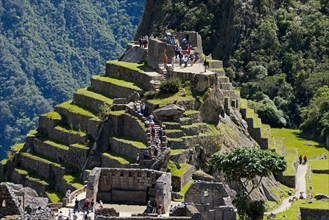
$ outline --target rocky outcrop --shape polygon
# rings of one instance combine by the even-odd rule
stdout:
[[[161,108],[159,108],[153,111],[153,113],[159,120],[163,120],[176,118],[180,118],[185,111],[185,109],[181,107],[174,104],[170,104],[170,105],[165,106]]]

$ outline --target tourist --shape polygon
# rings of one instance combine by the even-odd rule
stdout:
[[[82,208],[84,212],[85,211],[86,211],[88,216],[89,212],[89,207],[90,203],[89,199],[86,199],[84,204]]]
[[[58,215],[58,220],[64,220],[63,215],[61,210]]]
[[[151,128],[151,132],[152,140],[155,140],[155,134],[156,130],[155,132],[155,127],[151,125],[152,127]]]
[[[149,151],[146,149],[143,154],[144,158],[144,160],[149,160]]]
[[[93,198],[90,204],[90,208],[92,213],[94,210],[94,200]]]
[[[158,209],[158,215],[159,213],[161,217],[162,212],[163,214],[162,206],[163,208],[162,203],[163,202],[159,202]]]
[[[153,200],[151,203],[152,209],[152,213],[156,213],[157,211],[157,204],[156,200]]]
[[[209,60],[208,62],[206,58],[204,61],[204,65],[205,71],[204,72],[208,71],[207,70],[207,66],[209,69]]]
[[[153,122],[154,117],[151,113],[148,117],[150,123]]]
[[[153,210],[151,201],[149,200],[147,204],[147,207],[145,212],[147,213],[151,213],[152,211]]]
[[[308,163],[307,162],[307,156],[305,154],[304,159],[304,164]]]
[[[180,67],[183,63],[183,54],[181,51],[179,54],[179,65]]]
[[[75,202],[74,208],[74,212],[75,214],[78,210],[79,212],[79,201],[76,197]]]
[[[299,164],[302,164],[302,155],[300,155],[299,158]]]
[[[187,64],[189,59],[187,53],[184,57],[184,65],[185,63],[184,68],[188,67],[187,66]]]
[[[145,115],[145,111],[146,107],[145,102],[142,102],[141,105],[141,112],[144,116]]]
[[[162,144],[163,133],[163,130],[161,126],[158,130],[158,137]]]
[[[155,147],[153,153],[154,159],[157,160],[158,154],[158,149],[159,148]]]
[[[188,45],[188,47],[186,53],[187,55],[191,55],[190,54],[192,48],[191,45]]]
[[[102,200],[100,200],[99,203],[99,208],[102,209],[103,209],[104,206]]]
[[[137,114],[141,114],[141,106],[139,104],[137,107]]]
[[[180,51],[178,46],[176,44],[174,48],[175,54],[175,55],[176,60],[179,56]]]
[[[139,163],[140,161],[140,156],[138,152],[136,158],[136,163]]]

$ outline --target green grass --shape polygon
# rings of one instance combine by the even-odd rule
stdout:
[[[188,116],[188,115],[199,114],[200,112],[196,110],[188,110],[183,113]]]
[[[61,202],[64,197],[64,194],[56,191],[54,190],[48,190],[46,193],[47,197],[50,199],[51,203],[56,203]]]
[[[61,120],[62,118],[60,114],[56,112],[52,111],[47,113],[46,113],[40,116],[44,116],[48,118],[49,119],[57,120]]]
[[[308,159],[312,164],[312,158],[320,154],[325,153],[327,154],[327,157],[329,151],[323,147],[318,144],[320,143],[310,140],[306,139],[302,137],[301,136],[301,132],[300,130],[292,129],[271,129],[272,135],[274,136],[277,143],[284,143],[285,151],[285,159],[287,160],[288,166],[287,170],[284,173],[284,175],[294,175],[294,171],[293,162],[295,161],[296,157],[296,148],[298,151],[298,155],[307,155]]]
[[[278,220],[293,220],[298,219],[299,208],[301,207],[305,208],[316,209],[324,209],[328,210],[329,208],[329,203],[326,201],[313,201],[312,203],[308,203],[304,200],[296,200],[289,209],[284,212],[280,213],[277,214],[275,219]]]
[[[28,172],[25,170],[17,168],[14,169],[20,174],[23,175],[28,175]]]
[[[187,191],[194,182],[194,180],[190,180],[190,181],[186,183],[183,187],[180,192],[177,193],[183,197],[184,198],[178,199],[176,199],[175,202],[183,202],[184,200],[185,195]]]
[[[254,110],[250,108],[247,109],[246,118],[253,118],[254,116]]]
[[[124,165],[126,165],[130,164],[130,160],[128,160],[122,156],[114,153],[114,152],[109,153],[111,154],[107,153],[103,153],[103,156],[107,157],[113,160],[115,160]]]
[[[176,129],[178,130],[172,129],[166,129],[166,133],[168,134],[173,133],[182,132],[182,130]]]
[[[192,92],[191,92],[190,88],[185,88],[186,90],[186,96],[184,97],[181,96],[182,88],[177,93],[173,94],[161,94],[155,97],[154,99],[148,100],[148,102],[154,105],[158,105],[161,107],[170,104],[174,103],[174,101],[180,101],[193,100]]]
[[[312,183],[312,193],[314,197],[317,194],[322,194],[329,195],[329,174],[318,174],[312,173],[311,181]],[[328,204],[329,206],[329,201]]]
[[[262,126],[261,119],[257,117],[255,117],[254,120],[254,128],[261,128]]]
[[[170,149],[170,154],[172,155],[176,155],[181,153],[187,150],[185,149]]]
[[[65,181],[71,184],[77,189],[81,188],[85,185],[81,184],[81,183],[78,177],[79,176],[73,175],[64,175],[63,178]]]
[[[61,144],[55,142],[50,140],[46,140],[45,142],[44,140],[44,143],[55,147],[58,148],[65,150],[69,150],[68,146]]]
[[[211,124],[207,123],[207,127],[209,128],[209,131],[204,133],[200,133],[199,136],[212,136],[221,135],[221,133],[216,127],[216,125]],[[221,122],[220,124],[222,124]]]
[[[79,90],[75,92],[77,94],[89,97],[103,102],[109,105],[112,105],[113,101],[113,99],[107,97],[97,93],[91,91],[86,88],[82,88],[84,89],[79,89]],[[97,78],[97,76],[93,76],[93,78]]]
[[[138,148],[144,149],[147,148],[146,144],[143,143],[135,140],[129,137],[123,136],[117,136],[112,138],[118,141],[130,144]]]
[[[240,90],[234,90],[234,94],[237,95],[241,96],[240,95]]]
[[[4,166],[7,164],[8,160],[9,159],[4,159],[0,161],[0,163]]]
[[[17,144],[13,145],[10,147],[11,151],[16,152],[18,152],[22,150],[25,144],[23,143],[19,143],[21,144]]]
[[[136,71],[143,73],[143,72],[149,68],[151,68],[146,65],[147,64],[141,63],[133,63],[120,61],[114,60],[109,61],[105,62],[108,64],[112,64],[123,67]]]
[[[242,99],[241,97],[240,102],[240,108],[242,109],[246,109],[248,106],[248,101],[246,99]]]
[[[108,114],[111,115],[116,116],[120,116],[126,113],[125,110],[122,110],[118,111],[112,111]]]
[[[86,146],[82,144],[77,143],[75,144],[70,145],[70,146],[84,150],[88,150],[90,149]]]
[[[47,164],[51,164],[58,167],[62,167],[62,165],[51,161],[44,158],[38,157],[40,156],[33,155],[29,153],[22,153],[22,155],[30,158],[36,160],[40,161]]]
[[[101,81],[110,83],[118,86],[127,88],[135,90],[142,90],[142,86],[135,82],[131,82],[116,78],[103,76],[96,75],[92,78]]]
[[[96,117],[96,115],[95,115],[91,112],[80,107],[71,103],[73,102],[71,100],[66,102],[65,102],[58,105],[56,106],[58,107],[66,109],[70,112],[75,114],[82,115],[90,117]]]
[[[68,134],[78,135],[82,137],[83,137],[87,134],[84,132],[80,131],[72,130],[67,127],[60,126],[56,126],[55,129],[64,133],[70,133]]]
[[[310,160],[310,164],[312,165],[312,169],[315,170],[328,170],[329,168],[329,159],[324,159],[326,160]],[[328,154],[327,156],[329,156]]]
[[[31,175],[26,176],[26,179],[32,181],[34,181],[46,186],[50,184],[46,181],[37,176],[33,175],[29,174]]]
[[[174,141],[179,142],[184,140],[181,138],[171,138],[167,137],[167,140],[170,141]]]
[[[182,164],[179,165],[181,166],[180,169],[177,168],[173,161],[170,160],[169,163],[169,168],[170,166],[172,176],[181,176],[186,170],[187,169],[191,167],[191,165],[186,163]]]
[[[26,137],[33,137],[37,136],[38,132],[36,129],[34,130],[30,130]]]

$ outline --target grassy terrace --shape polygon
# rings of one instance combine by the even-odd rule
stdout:
[[[195,114],[199,114],[199,111],[195,110],[188,110],[184,112],[184,115],[188,116],[191,115]]]
[[[311,181],[312,185],[312,195],[314,196],[317,194],[322,194],[329,195],[329,174],[320,174],[312,173]],[[329,206],[329,203],[328,201],[328,206]]]
[[[77,189],[82,188],[83,186],[83,185],[79,179],[77,175],[64,175],[63,178],[64,180],[72,185]]]
[[[210,129],[209,131],[204,133],[200,133],[199,136],[212,136],[221,135],[221,133],[216,127],[216,125],[210,124],[206,124],[209,129]],[[222,124],[221,122],[220,124]]]
[[[313,201],[312,203],[308,203],[304,201],[306,200],[296,200],[292,205],[287,211],[277,214],[275,219],[278,220],[293,220],[298,219],[299,208],[302,207],[302,208],[319,209],[329,209],[329,207],[328,202],[324,201]],[[265,217],[264,219],[266,219]]]
[[[254,116],[254,110],[250,108],[247,109],[246,118],[253,118]]]
[[[120,61],[114,60],[110,60],[112,61],[107,61],[106,64],[111,64],[126,68],[136,71],[141,72],[141,73],[147,71],[150,67],[143,63],[133,63]]]
[[[143,142],[136,141],[129,137],[123,136],[116,136],[118,137],[113,137],[113,139],[118,141],[130,144],[138,148],[144,149],[147,148],[146,144],[142,143]]]
[[[55,107],[57,107],[61,108],[66,109],[70,112],[75,114],[88,116],[94,118],[92,117],[96,117],[96,115],[95,115],[91,112],[84,109],[76,105],[72,104],[72,100],[65,102],[60,104]]]
[[[125,110],[122,110],[118,111],[111,111],[109,114],[109,115],[118,116],[124,115],[126,113]]]
[[[81,95],[92,98],[93,99],[95,99],[103,102],[110,105],[113,103],[113,99],[107,97],[97,93],[91,91],[86,88],[82,88],[84,89],[80,89],[74,93]],[[94,79],[97,76],[93,76]],[[105,76],[104,78],[106,78]]]
[[[48,139],[49,140],[45,140],[44,143],[52,146],[58,148],[66,150],[69,150],[69,147],[65,145],[58,143]]]
[[[61,202],[65,195],[62,193],[58,192],[54,190],[48,190],[46,193],[47,197],[49,198],[52,203],[54,203]]]
[[[287,160],[288,166],[287,170],[284,173],[284,175],[294,175],[294,172],[293,163],[296,157],[296,149],[298,150],[298,154],[301,155],[307,155],[307,156],[311,164],[312,162],[312,158],[323,153],[326,153],[328,157],[328,155],[329,151],[323,147],[318,144],[320,143],[310,140],[306,139],[302,137],[301,136],[301,132],[300,130],[290,129],[272,129],[272,134],[274,137],[276,142],[279,143],[284,143],[285,151],[285,159]]]
[[[258,118],[258,116],[254,118],[254,128],[261,128],[262,126],[261,120],[262,119]]]
[[[25,170],[17,168],[14,169],[21,175],[28,175],[28,172]]]
[[[34,130],[30,130],[28,134],[27,133],[26,137],[36,137],[38,135],[38,131],[36,129]]]
[[[179,176],[183,174],[187,169],[191,167],[191,165],[189,164],[183,163],[185,164],[181,164],[179,165],[181,166],[179,170],[176,165],[175,165],[173,161],[170,160],[169,163],[169,168],[170,166],[172,176]]]
[[[22,153],[23,156],[31,158],[31,159],[40,161],[47,164],[51,164],[58,167],[63,167],[62,165],[51,161],[41,157],[34,155],[33,155],[29,153]]]
[[[176,155],[181,153],[187,150],[185,149],[170,149],[170,154],[172,155]]]
[[[83,137],[87,134],[84,132],[80,131],[72,130],[67,127],[61,126],[56,126],[55,129],[64,133],[69,133],[75,135],[81,135],[79,136]]]
[[[41,115],[42,116],[44,116],[48,118],[49,119],[57,120],[61,120],[62,118],[60,114],[56,112],[52,111]]]
[[[157,104],[161,107],[161,106],[165,106],[165,105],[173,103],[175,101],[182,101],[191,100],[195,99],[193,98],[191,90],[189,88],[185,88],[186,90],[186,96],[184,97],[181,96],[182,88],[177,93],[168,95],[169,94],[160,94],[155,98],[147,101],[150,103],[154,105],[158,105]]]
[[[240,108],[242,109],[246,109],[248,106],[248,101],[246,99],[242,99],[241,97],[240,102]]]
[[[104,76],[95,75],[94,77],[93,75],[93,79],[105,82],[116,85],[118,86],[127,88],[135,90],[142,90],[142,86],[137,83],[133,82],[131,82],[116,78]]]
[[[103,153],[103,156],[107,157],[113,160],[115,160],[124,165],[127,165],[131,163],[132,162],[131,159],[126,157],[122,155],[120,155],[114,152],[110,152],[112,153]]]
[[[88,150],[90,149],[86,146],[82,144],[77,143],[75,144],[70,145],[70,146],[84,150]]]
[[[184,185],[180,192],[177,193],[179,194],[184,197],[181,199],[177,199],[174,201],[179,202],[183,202],[184,200],[185,195],[187,191],[194,182],[194,180],[190,180],[189,182]]]

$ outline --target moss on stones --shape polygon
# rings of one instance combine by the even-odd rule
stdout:
[[[126,81],[121,79],[110,77],[108,77],[96,75],[92,77],[94,79],[105,82],[109,83],[122,87],[129,88],[135,90],[142,90],[142,88],[137,83],[133,82]]]

